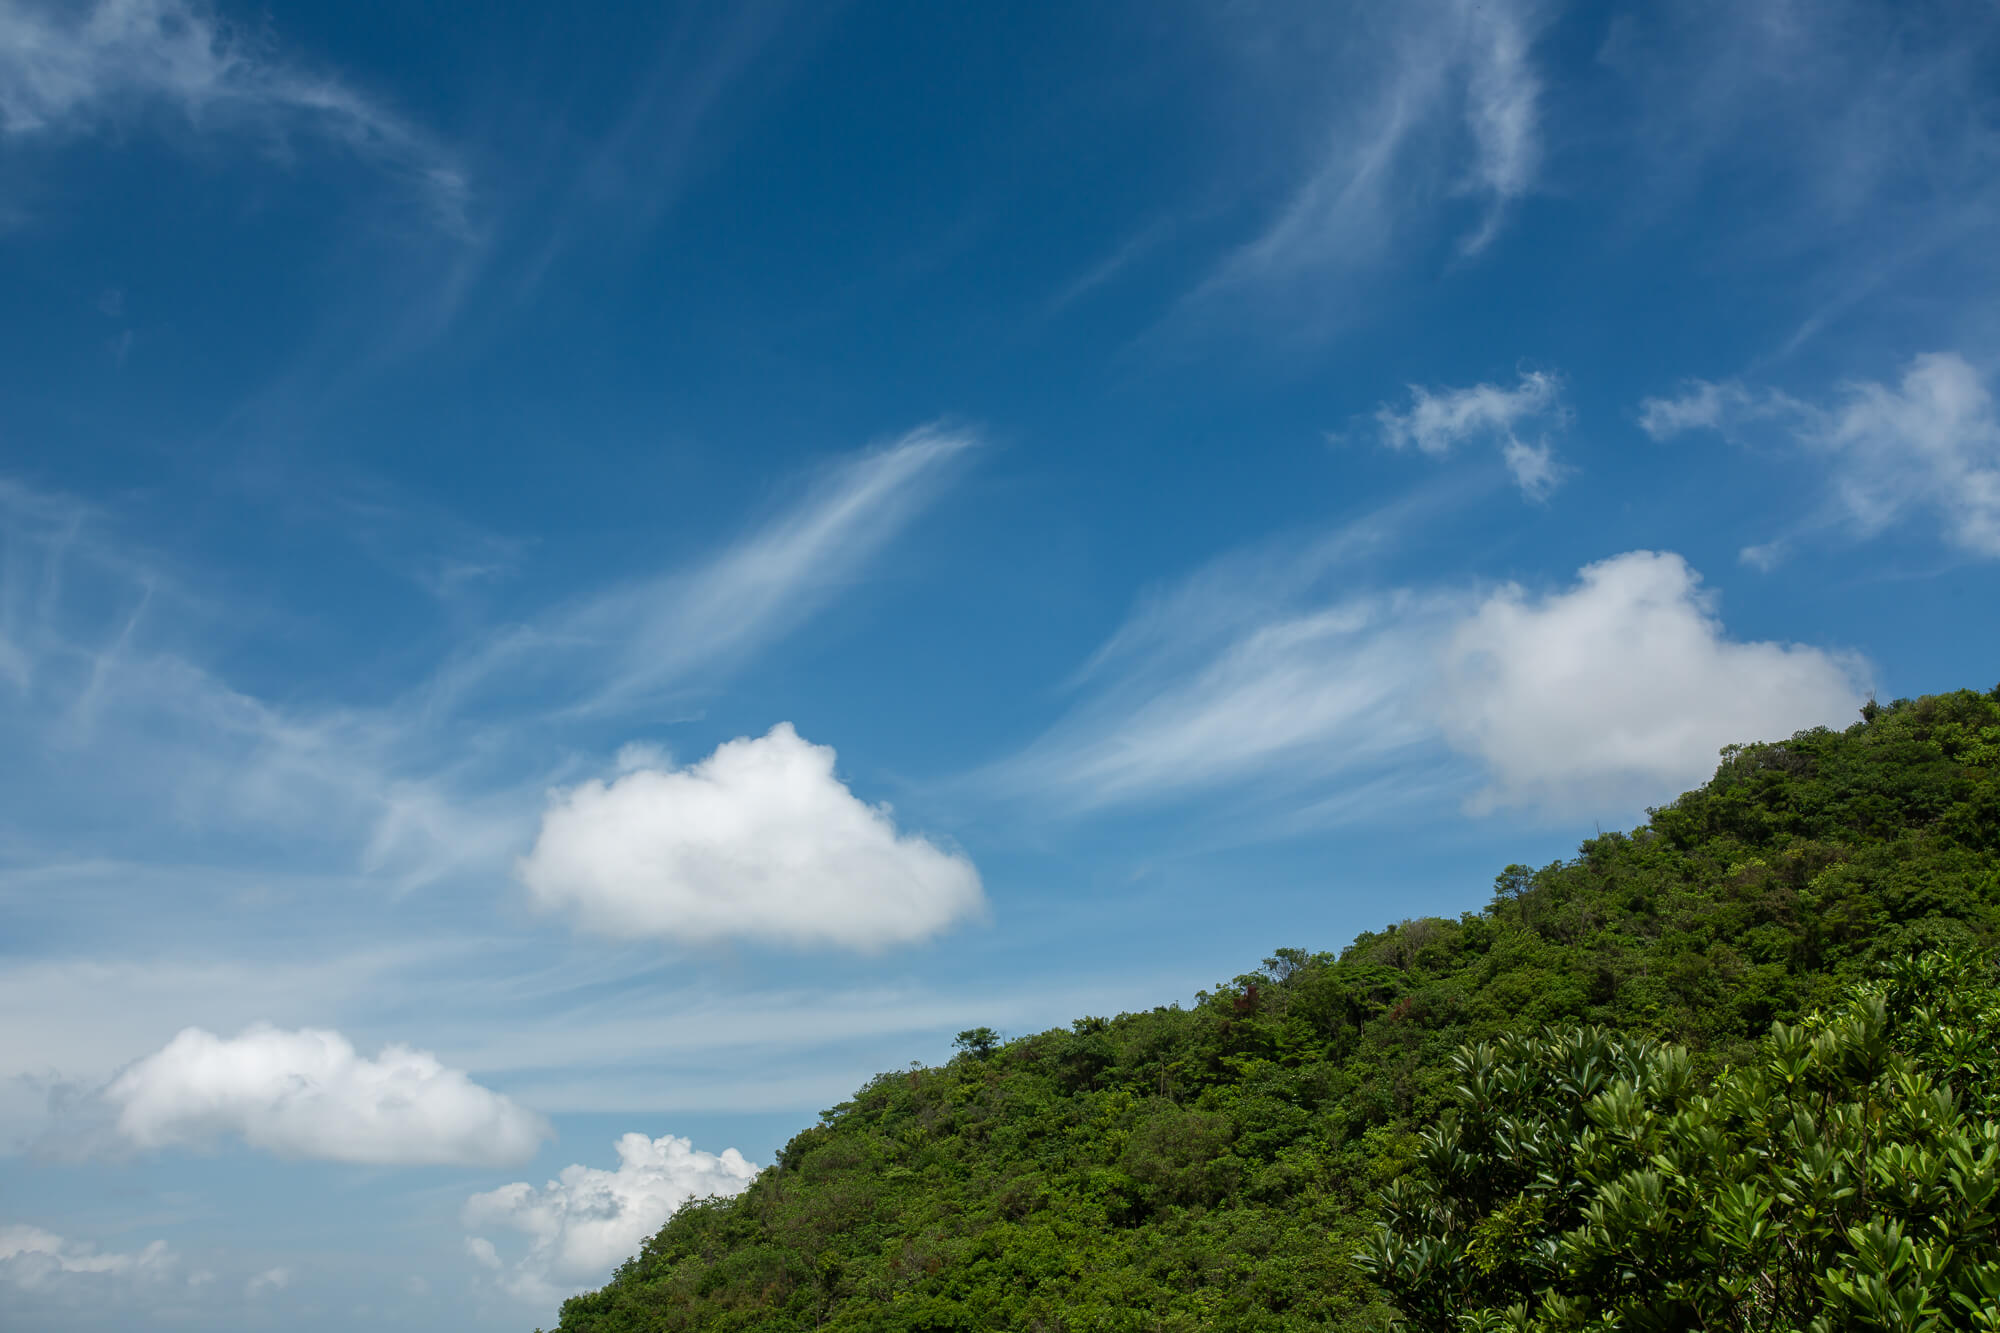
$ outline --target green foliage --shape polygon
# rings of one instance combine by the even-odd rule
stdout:
[[[985,1025],[959,1032],[954,1042],[955,1048],[977,1058],[984,1059],[1000,1044],[1000,1035],[993,1029]]]
[[[1758,1068],[1771,1026],[1847,1022],[1813,1018],[1896,958],[2000,939],[2000,693],[1963,692],[1889,705],[1845,732],[1807,731],[1783,743],[1730,748],[1712,781],[1653,814],[1639,830],[1590,839],[1569,862],[1503,871],[1487,906],[1456,919],[1411,920],[1359,938],[1337,955],[1289,948],[1189,1005],[1096,1019],[1010,1041],[971,1028],[949,1065],[882,1074],[793,1140],[741,1197],[687,1205],[603,1288],[564,1305],[562,1333],[674,1330],[1298,1330],[1387,1328],[1395,1315],[1357,1254],[1379,1230],[1378,1189],[1390,1188],[1390,1218],[1451,1169],[1421,1130],[1451,1113],[1468,1133],[1463,1088],[1479,1069],[1495,1097],[1512,1096],[1499,1052],[1540,1041],[1538,1060],[1570,1063],[1571,1107],[1544,1081],[1519,1090],[1548,1112],[1545,1134],[1506,1151],[1573,1165],[1594,1099],[1628,1080],[1647,1118],[1684,1111],[1722,1070]],[[1582,1193],[1539,1194],[1495,1164],[1478,1197],[1452,1203],[1455,1231],[1399,1223],[1405,1243],[1455,1246],[1470,1277],[1438,1298],[1466,1302],[1536,1289],[1538,1245],[1561,1233]],[[1944,1261],[1913,1213],[1882,1212],[1902,1230],[1865,1233],[1894,1282]],[[1911,1024],[1898,1020],[1890,1050],[1935,1086],[1956,1088]],[[1795,1212],[1757,1212],[1757,1195],[1725,1214],[1752,1250]],[[1656,1185],[1635,1178],[1618,1197],[1639,1209]],[[1942,1122],[1912,1150],[1948,1153]],[[1454,1053],[1484,1043],[1491,1062],[1470,1067]],[[1660,1174],[1660,1199],[1683,1188]],[[1972,1029],[1948,1015],[1939,1033]]]
[[[1919,954],[1833,1009],[1773,1029],[1752,1061],[1699,1092],[1685,1049],[1580,1026],[1465,1048],[1454,1059],[1453,1108],[1421,1136],[1420,1168],[1383,1191],[1384,1225],[1362,1258],[1418,1330],[1607,1330],[2000,1330],[2000,999],[1991,959],[1968,951]]]

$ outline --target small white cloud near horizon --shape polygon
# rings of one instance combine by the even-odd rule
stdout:
[[[62,1236],[31,1225],[0,1225],[0,1282],[26,1290],[42,1290],[66,1281],[114,1278],[158,1278],[169,1272],[179,1260],[162,1239],[153,1241],[138,1252],[101,1252],[89,1243],[69,1241]]]
[[[1912,357],[1896,384],[1858,380],[1843,384],[1830,405],[1813,404],[1772,389],[1757,394],[1738,382],[1687,381],[1678,397],[1643,399],[1638,422],[1653,439],[1661,441],[1690,430],[1707,429],[1733,440],[1748,423],[1776,422],[1805,453],[1826,462],[1832,504],[1842,521],[1862,538],[1872,537],[1921,513],[1935,514],[1950,545],[1975,556],[2000,559],[2000,419],[1993,392],[1979,371],[1959,352],[1931,352]],[[1776,554],[1780,542],[1745,547],[1745,561],[1754,564]]]
[[[102,1095],[117,1110],[116,1129],[135,1148],[203,1147],[222,1135],[239,1136],[247,1145],[283,1156],[375,1165],[504,1165],[529,1160],[552,1131],[544,1119],[442,1064],[430,1053],[399,1045],[387,1045],[374,1061],[361,1056],[339,1032],[309,1029],[287,1031],[259,1024],[228,1040],[192,1026],[114,1079]]]
[[[1518,386],[1509,389],[1482,382],[1465,388],[1433,390],[1415,383],[1408,386],[1412,404],[1401,412],[1385,402],[1373,414],[1383,442],[1396,451],[1412,447],[1429,457],[1443,458],[1460,445],[1473,440],[1496,441],[1504,462],[1526,499],[1545,500],[1569,469],[1556,461],[1546,438],[1530,445],[1518,438],[1517,427],[1532,420],[1560,427],[1568,417],[1561,401],[1561,379],[1550,372],[1522,372]]]
[[[694,1149],[690,1139],[667,1135],[654,1139],[634,1131],[616,1140],[619,1166],[611,1171],[573,1163],[539,1190],[522,1181],[470,1197],[462,1208],[462,1224],[469,1229],[503,1227],[527,1234],[531,1241],[529,1252],[510,1269],[493,1243],[481,1235],[467,1236],[466,1253],[483,1268],[500,1274],[500,1287],[524,1302],[552,1303],[578,1291],[600,1285],[684,1204],[691,1199],[739,1194],[760,1171],[732,1147],[718,1155]]]
[[[1614,800],[1652,802],[1709,778],[1721,746],[1849,721],[1868,693],[1860,661],[1805,645],[1730,641],[1697,574],[1677,554],[1634,551],[1584,567],[1574,588],[1535,599],[1512,583],[1498,590],[1455,630],[1446,648],[1437,717],[1448,744],[1481,760],[1491,780],[1470,806],[1477,814],[1526,804],[1554,811],[1589,810]]]
[[[572,913],[586,929],[622,937],[659,937],[696,945],[734,938],[785,944],[868,950],[925,939],[984,909],[979,873],[963,854],[942,850],[920,834],[898,832],[888,807],[866,805],[835,775],[835,750],[804,741],[788,722],[759,737],[727,741],[707,758],[681,769],[641,768],[553,793],[534,846],[518,864],[518,876],[540,906]]]

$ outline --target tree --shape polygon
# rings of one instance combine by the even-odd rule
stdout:
[[[1000,1034],[989,1026],[980,1026],[959,1032],[953,1043],[955,1048],[977,1059],[984,1059],[991,1055],[1001,1041]]]
[[[1991,957],[1961,950],[1915,956],[1834,1008],[1772,1029],[1751,1064],[1725,1071],[1702,1093],[1685,1049],[1580,1026],[1462,1048],[1454,1059],[1454,1107],[1422,1137],[1418,1168],[1383,1191],[1384,1226],[1361,1258],[1415,1328],[1440,1331],[1615,1329],[2000,1331],[2000,998]]]

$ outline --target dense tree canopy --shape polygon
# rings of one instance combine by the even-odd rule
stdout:
[[[564,1305],[564,1333],[756,1329],[1285,1330],[1386,1328],[1399,1316],[1390,1293],[1426,1328],[1465,1312],[1492,1320],[1549,1286],[1644,1294],[1558,1274],[1617,1271],[1630,1228],[1601,1241],[1576,1219],[1654,1186],[1626,1183],[1642,1135],[1744,1134],[1757,1115],[1805,1154],[1815,1133],[1831,1153],[1852,1149],[1842,1117],[1893,1121],[1914,1171],[1959,1169],[1954,1151],[1977,1151],[1978,1110],[1962,1077],[1941,1071],[1899,990],[1856,991],[1901,961],[2000,941],[2000,689],[1874,706],[1855,727],[1728,749],[1714,778],[1626,832],[1592,838],[1571,861],[1502,871],[1489,904],[1456,918],[1407,921],[1360,937],[1338,954],[1291,949],[1194,1001],[1004,1041],[974,1028],[949,1065],[884,1073],[795,1139],[741,1197],[687,1205],[603,1288]],[[1932,1308],[1953,1309],[1966,1259],[1941,1260],[1934,1211],[1833,1211],[1824,1232],[1801,1233],[1793,1205],[1766,1204],[1772,1180],[1746,1168],[1676,1196],[1681,1261],[1741,1232],[1740,1258],[1797,1245],[1800,1282],[1833,1253],[1875,1256],[1890,1274],[1938,1269]],[[1445,1152],[1492,1153],[1496,1111],[1464,1098],[1475,1075],[1589,1177],[1542,1201],[1519,1177],[1533,1157],[1495,1157],[1461,1179]],[[1606,1108],[1566,1092],[1552,1072],[1583,1053],[1597,1059],[1647,1128],[1616,1151],[1582,1137]],[[1477,1284],[1451,1290],[1383,1245],[1450,1245],[1476,1259]],[[1744,1072],[1802,1059],[1831,1119],[1796,1128],[1797,1099]],[[1565,1327],[1598,1309],[1529,1303],[1530,1327]],[[1700,1098],[1730,1099],[1728,1117],[1672,1129]],[[1814,1054],[1851,1036],[1874,1062],[1849,1075],[1847,1048]],[[1943,1089],[1959,1100],[1927,1122],[1922,1099]],[[1880,1134],[1844,1169],[1872,1173]],[[1985,1030],[1954,1010],[1937,1031]]]
[[[1899,961],[1887,981],[1866,985],[1842,1005],[1795,1024],[1776,1023],[1753,1060],[1700,1089],[1686,1049],[1578,1026],[1463,1048],[1454,1058],[1453,1107],[1420,1136],[1419,1167],[1382,1191],[1385,1223],[1363,1258],[1415,1328],[1441,1333],[1585,1329],[1780,1331],[1972,1329],[2000,1333],[2000,998],[1988,955],[1940,950]]]

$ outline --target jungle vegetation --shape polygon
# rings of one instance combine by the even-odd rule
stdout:
[[[1506,867],[1475,911],[1391,924],[1331,953],[1288,948],[1192,1001],[1005,1040],[985,1028],[965,1032],[950,1063],[881,1074],[798,1136],[740,1197],[687,1204],[605,1286],[562,1307],[562,1333],[766,1330],[1294,1331],[1337,1329],[1992,1329],[2000,1292],[1999,1017],[1992,967],[2000,935],[2000,688],[1871,705],[1854,726],[1726,749],[1712,781],[1554,865]]]

